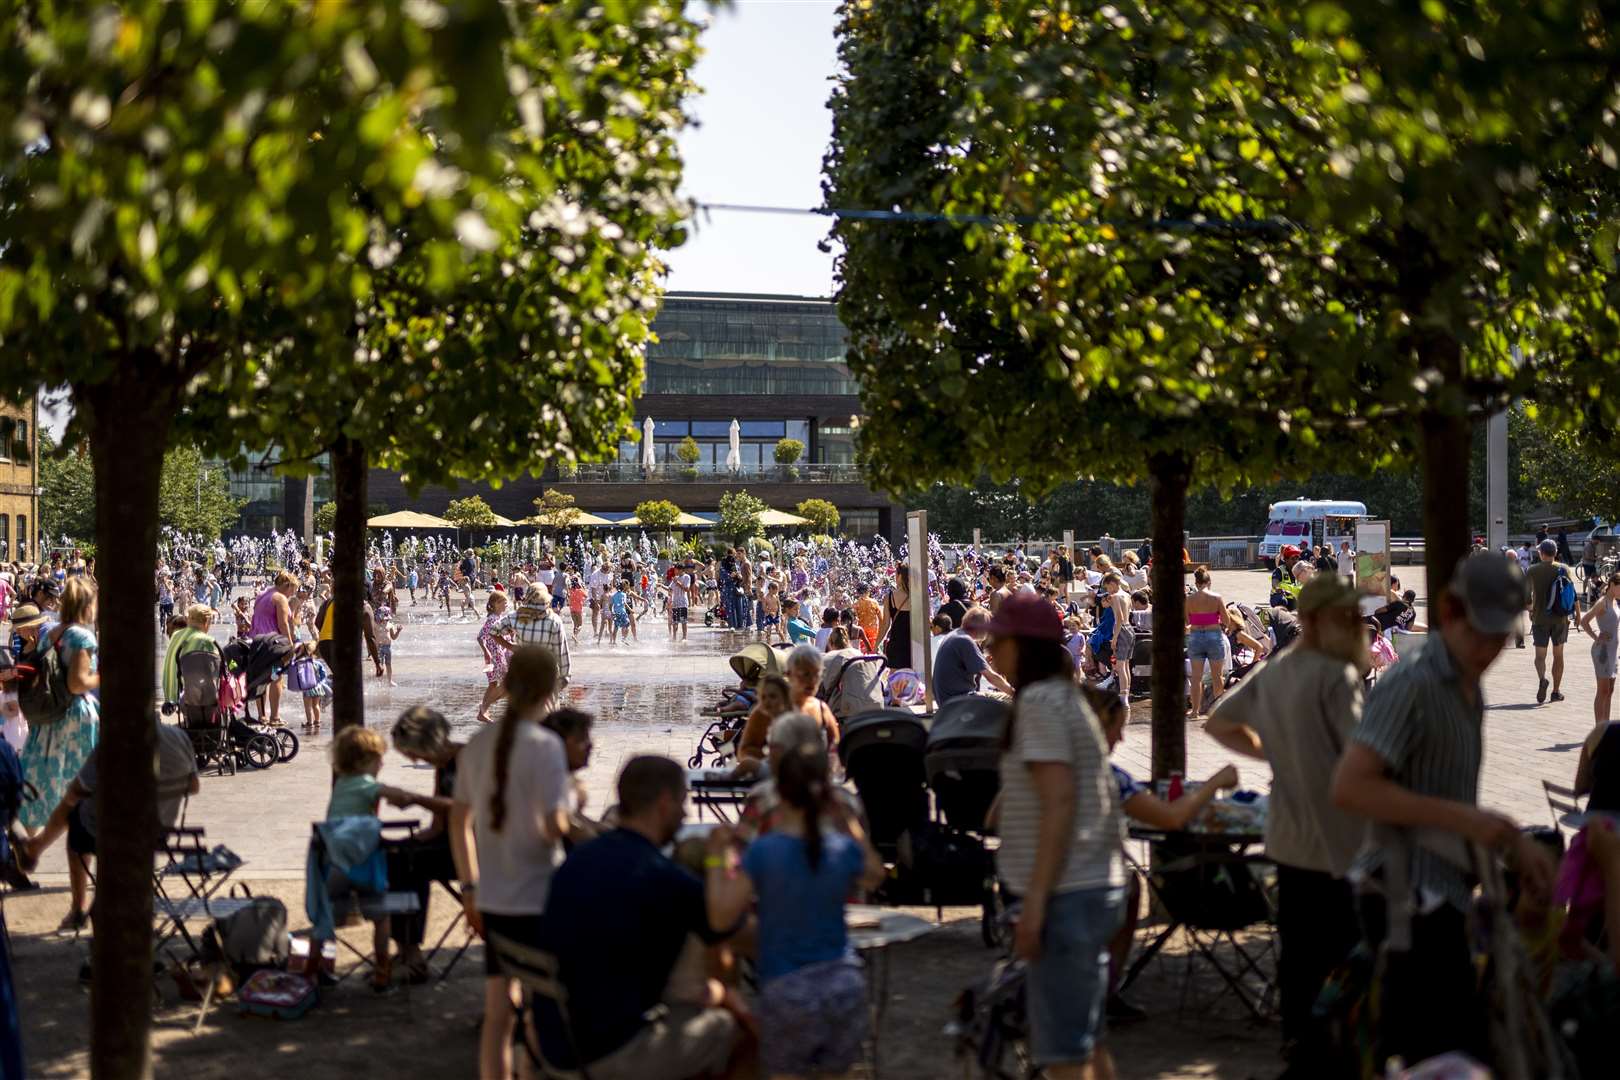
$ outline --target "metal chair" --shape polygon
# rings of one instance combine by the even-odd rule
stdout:
[[[1571,822],[1573,816],[1577,821],[1583,813],[1578,801],[1579,797],[1572,789],[1543,780],[1542,785],[1544,793],[1555,827],[1560,830],[1578,831],[1579,825]]]
[[[422,907],[415,892],[388,891],[378,894],[352,892],[330,895],[334,923],[340,925],[353,918],[374,921],[382,918],[418,914]],[[377,958],[355,946],[340,935],[336,935],[337,942],[357,958],[358,963],[338,979],[339,984],[357,973],[377,966]],[[317,855],[317,863],[325,874],[330,866],[325,841],[320,832],[320,823],[313,823],[311,844]],[[404,827],[415,830],[416,822],[383,822],[383,828]]]
[[[548,1001],[555,1010],[575,1061],[580,1058],[568,1006],[566,989],[561,981],[558,962],[550,953],[512,941],[492,932],[487,939],[487,947],[493,950],[503,972],[520,983],[524,990]],[[518,1011],[523,1044],[531,1059],[547,1080],[590,1080],[582,1064],[571,1070],[550,1064],[532,1023],[534,1008],[526,1002]]]

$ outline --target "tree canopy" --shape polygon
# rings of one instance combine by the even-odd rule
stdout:
[[[840,514],[836,505],[827,500],[812,497],[797,504],[795,511],[798,516],[806,518],[809,522],[809,527],[815,534],[833,534],[840,524]]]
[[[576,498],[572,495],[552,489],[545,489],[540,497],[534,500],[535,516],[541,527],[562,530],[571,527],[579,517],[581,512],[576,505]]]
[[[763,501],[751,495],[744,488],[724,493],[719,500],[719,518],[715,530],[718,535],[737,543],[762,535],[764,530],[759,517],[768,507]]]
[[[496,513],[481,496],[473,495],[451,501],[441,516],[459,528],[494,526],[496,522]]]
[[[668,500],[650,500],[636,504],[634,515],[644,527],[669,530],[676,525],[682,513],[680,507]]]
[[[244,501],[231,497],[226,469],[206,462],[196,447],[176,447],[164,455],[159,491],[159,519],[161,526],[214,539],[237,524]],[[39,461],[41,535],[53,544],[65,537],[82,543],[94,540],[96,498],[93,460],[87,451],[58,448],[46,433],[41,432]]]

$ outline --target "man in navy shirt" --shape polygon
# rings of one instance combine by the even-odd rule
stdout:
[[[573,1030],[564,1034],[558,1017],[542,1006],[537,1013],[547,1060],[558,1068],[577,1067],[576,1052],[594,1080],[674,1080],[723,1074],[738,1037],[736,1019],[724,1009],[674,1004],[651,1018],[689,934],[711,943],[728,937],[736,928],[712,929],[703,882],[659,851],[673,840],[684,817],[687,792],[684,770],[664,757],[644,756],[631,759],[618,780],[620,827],[576,849],[553,876],[545,914],[547,948],[557,958]]]
[[[943,639],[934,662],[935,695],[941,703],[977,692],[981,678],[1003,693],[1011,693],[1012,689],[1002,676],[990,668],[979,644],[987,636],[990,614],[983,608],[973,607],[965,612],[960,628]]]

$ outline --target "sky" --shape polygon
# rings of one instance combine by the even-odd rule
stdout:
[[[821,205],[821,158],[831,138],[831,115],[826,106],[836,65],[835,25],[838,5],[832,0],[738,0],[712,15],[702,40],[706,52],[692,73],[702,92],[689,109],[698,122],[679,138],[685,166],[684,195],[699,201],[808,208]],[[739,291],[827,297],[832,291],[832,256],[816,249],[831,224],[826,217],[699,211],[686,244],[667,255],[671,270],[665,286],[672,291]]]

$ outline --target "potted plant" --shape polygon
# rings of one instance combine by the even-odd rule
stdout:
[[[794,480],[798,478],[797,462],[803,455],[805,448],[803,442],[792,438],[783,438],[776,443],[774,450],[774,456],[776,463],[780,466],[782,475],[785,479]]]
[[[701,456],[701,452],[696,440],[689,435],[682,440],[677,446],[676,455],[682,466],[679,473],[683,479],[690,481],[696,479],[699,474],[697,464]]]

